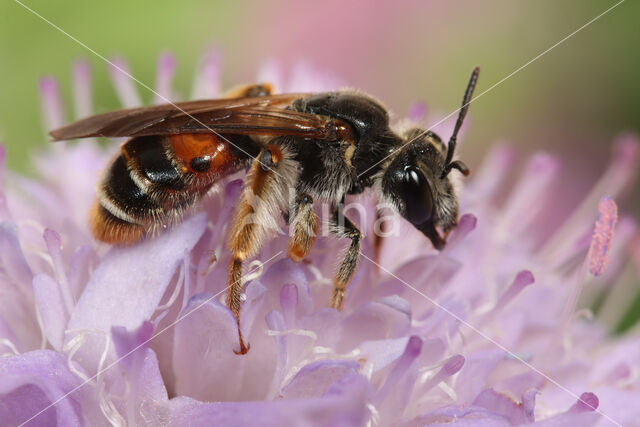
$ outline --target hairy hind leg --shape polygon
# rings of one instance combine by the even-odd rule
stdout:
[[[243,262],[248,258],[257,254],[266,238],[272,230],[274,214],[270,201],[274,194],[279,193],[279,186],[283,184],[277,180],[280,176],[277,171],[282,155],[277,147],[267,147],[262,150],[257,158],[252,164],[246,180],[230,233],[229,246],[232,253],[232,258],[229,270],[227,293],[227,304],[236,319],[238,327],[240,349],[236,354],[246,354],[249,350],[249,344],[245,345],[242,335],[240,321],[241,296],[243,285]]]

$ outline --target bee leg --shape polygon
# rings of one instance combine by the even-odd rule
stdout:
[[[227,91],[223,93],[222,97],[225,98],[258,97],[263,96],[268,96],[272,94],[273,90],[273,85],[266,83],[260,84],[248,84],[236,86]]]
[[[347,237],[351,239],[351,243],[346,252],[343,260],[334,279],[334,287],[330,302],[331,307],[341,310],[346,288],[356,269],[360,251],[360,242],[362,235],[360,231],[348,218],[344,216],[341,210],[337,210],[334,214],[332,221],[333,223],[333,232],[339,236],[343,237]]]
[[[242,272],[242,259],[234,257],[231,262],[229,276],[229,284],[227,290],[227,303],[229,308],[232,312],[236,320],[238,328],[238,334],[240,347],[240,351],[233,350],[237,354],[245,354],[249,351],[250,347],[248,343],[245,345],[242,335],[240,320],[241,292],[243,287]]]
[[[304,192],[296,196],[293,215],[289,225],[292,232],[288,242],[288,255],[293,261],[298,262],[305,258],[308,254],[315,241],[317,233],[318,221],[317,216],[313,210],[313,198]]]
[[[229,270],[227,294],[227,304],[236,319],[238,327],[240,349],[236,354],[246,354],[249,350],[249,345],[243,341],[240,323],[240,311],[242,299],[243,279],[243,261],[257,254],[265,240],[270,234],[275,226],[275,209],[268,201],[273,199],[273,194],[279,195],[282,184],[279,180],[278,166],[281,162],[282,154],[277,147],[263,148],[259,155],[252,163],[236,210],[233,224],[230,231],[229,246],[232,253],[232,258]]]

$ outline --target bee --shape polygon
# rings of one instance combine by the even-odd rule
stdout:
[[[429,239],[437,250],[443,249],[447,233],[457,226],[458,204],[449,176],[453,168],[468,176],[469,170],[461,160],[453,160],[458,132],[466,115],[480,70],[475,67],[467,86],[454,130],[447,145],[432,131],[416,128],[398,134],[390,128],[388,111],[371,96],[350,90],[322,93],[272,94],[271,86],[265,84],[240,87],[224,99],[194,101],[114,111],[87,118],[50,132],[55,141],[91,137],[129,137],[105,173],[90,218],[91,229],[96,239],[113,244],[132,244],[176,222],[223,178],[244,169],[248,169],[229,235],[228,245],[232,255],[228,278],[227,303],[238,323],[240,355],[250,350],[241,335],[240,316],[243,262],[256,255],[282,216],[289,221],[288,257],[298,262],[308,255],[317,235],[318,219],[313,207],[318,201],[331,205],[331,232],[351,240],[335,275],[330,306],[341,310],[347,286],[355,271],[360,251],[362,232],[342,212],[346,195],[359,194],[369,187]]]

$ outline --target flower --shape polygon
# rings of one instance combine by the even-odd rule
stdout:
[[[249,354],[237,356],[237,323],[223,302],[230,256],[225,245],[225,235],[242,182],[234,176],[223,182],[215,195],[204,201],[199,212],[163,234],[130,247],[108,247],[91,239],[85,216],[93,200],[97,177],[116,147],[105,150],[89,142],[59,144],[35,159],[41,177],[33,179],[6,172],[0,204],[0,420],[9,425],[250,425],[420,425],[459,422],[471,425],[543,424],[550,425],[628,424],[640,416],[639,333],[614,338],[586,310],[576,310],[579,301],[616,288],[630,254],[638,252],[636,222],[618,211],[615,203],[637,176],[640,153],[637,137],[626,135],[617,140],[611,165],[579,208],[569,215],[557,215],[549,193],[561,175],[560,161],[545,152],[532,156],[510,192],[506,189],[515,155],[508,146],[495,146],[459,194],[463,214],[444,251],[435,252],[421,234],[396,217],[392,223],[400,232],[377,245],[371,222],[356,218],[365,234],[361,259],[341,313],[327,307],[337,253],[346,243],[321,236],[306,262],[297,264],[286,258],[287,235],[276,236],[249,266],[242,316],[243,335],[252,343]],[[274,81],[281,90],[325,90],[337,87],[337,79],[301,65],[287,81],[274,61],[259,72],[260,80]],[[220,55],[214,51],[204,56],[195,80],[196,96],[217,96]],[[91,114],[90,70],[84,62],[74,68],[74,97],[77,117]],[[55,127],[65,121],[56,82],[44,78],[41,87],[46,126]],[[168,54],[158,59],[157,93],[175,97],[171,82],[176,62]],[[115,70],[111,75],[123,106],[137,106],[141,101],[130,80]],[[364,213],[375,211],[372,195],[363,196]],[[411,117],[418,121],[425,111],[414,107]],[[126,70],[123,59],[115,65]]]

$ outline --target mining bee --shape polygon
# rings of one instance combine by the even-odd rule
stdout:
[[[448,175],[454,168],[468,176],[469,169],[460,160],[453,160],[457,135],[468,109],[480,69],[475,68],[466,89],[454,131],[447,145],[432,131],[416,128],[399,134],[390,128],[388,112],[378,101],[363,93],[347,90],[315,94],[303,93],[272,95],[270,85],[250,85],[238,89],[224,99],[194,101],[114,111],[84,119],[51,132],[54,141],[90,137],[129,137],[105,173],[91,217],[91,228],[96,239],[114,244],[131,244],[176,222],[223,177],[248,168],[244,185],[229,234],[229,248],[233,256],[229,269],[227,302],[238,323],[240,354],[248,352],[240,331],[241,282],[243,262],[256,255],[281,217],[287,218],[290,228],[288,256],[297,262],[308,255],[317,235],[318,219],[312,206],[321,200],[331,206],[331,231],[352,240],[335,276],[330,306],[341,309],[347,285],[354,273],[360,250],[361,231],[342,212],[345,195],[362,193],[366,188],[374,188],[379,198],[387,203],[425,235],[439,251],[446,243],[437,228],[445,235],[457,225],[458,203]]]

